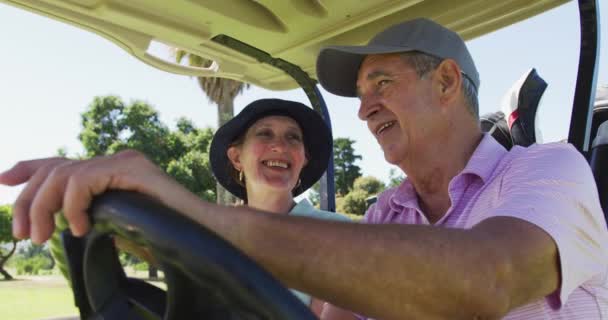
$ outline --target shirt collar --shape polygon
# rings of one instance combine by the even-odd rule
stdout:
[[[452,179],[452,181],[463,174],[472,174],[477,176],[482,179],[483,183],[488,181],[499,162],[507,152],[505,148],[496,141],[491,135],[484,133],[480,142],[462,172]],[[417,195],[413,186],[410,181],[406,178],[397,188],[394,193],[390,196],[389,205],[393,210],[398,210],[404,207],[408,207],[420,211]]]
[[[407,177],[406,177],[400,185],[396,189],[390,197],[389,200],[389,206],[392,210],[396,211],[400,211],[402,208],[407,207],[415,209],[420,211],[418,202],[418,198],[413,185]]]
[[[508,151],[494,139],[490,134],[484,133],[482,139],[463,170],[459,175],[468,174],[473,174],[481,178],[485,184],[491,176],[499,162]]]

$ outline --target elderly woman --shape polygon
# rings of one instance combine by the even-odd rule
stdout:
[[[293,198],[309,188],[320,178],[327,167],[332,147],[332,139],[331,132],[317,113],[301,103],[277,99],[262,99],[253,102],[247,106],[235,117],[218,129],[211,144],[210,157],[213,172],[219,183],[249,206],[273,213],[305,216],[322,219],[349,220],[345,216],[331,212],[316,209],[306,200],[296,202]],[[320,315],[322,305],[320,301],[300,292],[292,290],[305,304],[309,305],[315,314]]]

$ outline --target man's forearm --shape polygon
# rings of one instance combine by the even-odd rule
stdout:
[[[493,257],[470,237],[468,231],[420,226],[388,225],[367,225],[321,221],[313,219],[288,217],[262,213],[243,207],[236,209],[205,204],[213,213],[203,213],[196,219],[213,229],[242,250],[289,286],[301,290],[345,308],[382,319],[423,318],[427,319],[440,318],[471,318],[471,314],[489,318],[497,311],[506,312],[507,288],[501,288],[502,283],[495,270],[501,262],[498,256]]]
[[[461,312],[462,318],[470,318],[471,312],[490,313],[497,309],[494,305],[484,305],[479,297],[496,296],[498,283],[488,261],[477,256],[480,252],[465,252],[461,248],[474,246],[465,244],[467,237],[464,231],[456,230],[437,232],[431,227],[393,225],[358,225],[317,223],[317,221],[295,221],[290,225],[280,229],[286,231],[280,236],[284,241],[267,239],[261,234],[251,243],[257,247],[249,251],[254,254],[269,253],[262,258],[262,263],[280,272],[278,276],[291,285],[347,308],[358,308],[354,311],[384,319],[423,318],[460,318],[454,311]],[[262,234],[276,234],[276,230],[267,230]],[[504,301],[504,297],[496,297],[492,302]]]

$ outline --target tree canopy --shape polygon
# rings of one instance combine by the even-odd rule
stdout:
[[[375,195],[381,192],[386,188],[383,182],[376,178],[371,176],[362,176],[364,177],[359,177],[355,180],[353,190],[360,190],[364,192],[369,195]]]
[[[191,191],[209,201],[215,201],[215,181],[213,177],[208,159],[208,150],[213,134],[213,130],[209,128],[199,129],[188,119],[182,118],[177,121],[176,130],[170,130],[168,126],[160,121],[158,112],[150,105],[142,101],[135,101],[130,104],[125,104],[119,97],[113,96],[96,97],[81,116],[82,128],[79,138],[85,148],[87,157],[112,154],[125,149],[134,149],[143,153],[151,160]]]
[[[336,200],[336,208],[339,208],[339,203],[346,194],[350,192],[353,188],[354,181],[361,176],[361,168],[354,163],[362,158],[360,155],[356,154],[353,145],[355,141],[348,138],[335,138],[333,141],[334,165],[334,177]],[[319,181],[312,186],[312,187],[308,197],[314,205],[318,205],[320,200],[319,192],[320,188]]]
[[[354,163],[362,158],[360,155],[356,154],[353,145],[355,141],[348,138],[336,138],[334,141],[333,152],[334,150],[335,184],[336,194],[343,196],[347,194],[353,187],[354,181],[361,176],[361,168]]]
[[[364,215],[369,205],[369,199],[385,190],[385,186],[383,182],[376,178],[371,176],[363,176],[365,177],[360,177],[355,180],[353,189],[342,198],[337,209],[339,212],[358,215]]]

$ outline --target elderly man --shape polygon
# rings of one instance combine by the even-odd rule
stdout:
[[[446,274],[411,276],[420,279],[431,277],[436,285],[444,279],[447,292],[455,280],[463,286],[471,285],[469,290],[485,292],[474,286],[485,281],[492,291],[503,276],[510,277],[509,285],[488,298],[508,309],[507,319],[592,319],[605,317],[607,309],[606,296],[606,227],[598,201],[592,175],[583,158],[572,146],[561,144],[536,145],[507,152],[490,136],[480,134],[477,94],[480,82],[478,72],[464,43],[458,35],[427,19],[416,19],[390,28],[377,35],[365,46],[325,48],[320,54],[317,66],[320,83],[331,93],[360,99],[359,117],[364,121],[381,146],[387,162],[399,166],[408,177],[400,187],[382,193],[376,205],[367,212],[365,221],[375,224],[397,223],[436,226],[460,240],[455,229],[462,229],[471,234],[485,235],[469,244],[460,243],[454,247],[456,257],[442,251],[453,245],[434,239],[420,239],[432,243],[431,254],[437,259],[446,258]],[[459,279],[452,278],[459,267],[473,268],[474,273]],[[466,266],[456,262],[467,255],[485,267]],[[487,241],[493,242],[494,253],[482,250]],[[437,295],[437,305],[447,305]],[[472,296],[459,298],[464,304]],[[435,267],[428,267],[430,272],[437,273]],[[467,247],[469,252],[458,251]]]
[[[109,189],[135,190],[149,195],[219,233],[288,285],[369,317],[381,319],[599,319],[607,316],[607,235],[593,178],[585,159],[573,148],[565,144],[538,145],[506,151],[489,136],[482,134],[478,126],[476,94],[480,79],[465,45],[456,34],[428,20],[417,19],[390,28],[376,36],[367,47],[330,47],[321,52],[318,63],[320,81],[331,92],[361,98],[359,114],[378,141],[388,162],[398,165],[409,176],[402,185],[384,193],[366,215],[367,224],[352,224],[274,215],[243,207],[222,207],[201,200],[171,180],[141,154],[129,150],[114,156],[78,161],[54,158],[21,162],[0,175],[0,183],[11,185],[28,182],[15,204],[13,232],[19,238],[30,236],[35,242],[46,241],[53,229],[52,214],[63,207],[73,233],[83,235],[89,227],[85,212],[91,197]]]

